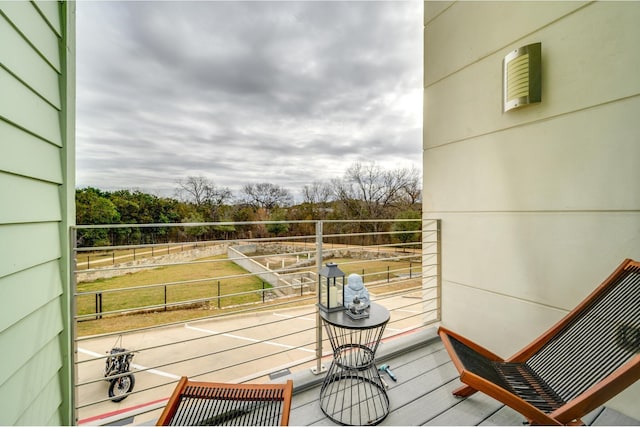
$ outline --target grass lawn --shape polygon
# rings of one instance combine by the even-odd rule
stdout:
[[[347,277],[353,273],[361,275],[365,283],[369,282],[386,280],[388,277],[391,279],[396,278],[398,274],[409,275],[410,269],[412,274],[417,274],[421,272],[421,264],[416,262],[412,263],[404,260],[400,261],[378,260],[359,260],[351,258],[334,258],[325,262],[330,262],[338,264],[338,268],[344,272]],[[389,270],[389,275],[387,273]]]
[[[91,292],[94,293],[77,296],[77,311],[79,315],[96,313],[96,292],[102,292],[102,312],[121,310],[133,310],[148,306],[161,305],[165,304],[165,291],[167,304],[206,298],[214,298],[218,296],[218,283],[220,287],[220,307],[260,301],[262,297],[257,293],[248,291],[261,290],[264,283],[257,277],[248,275],[247,271],[230,261],[225,261],[225,256],[218,256],[197,260],[210,262],[160,267],[112,278],[78,284],[78,293]],[[227,297],[223,295],[250,292],[245,294]],[[216,279],[228,276],[242,276],[223,279]],[[180,283],[180,282],[194,281],[190,283]],[[217,300],[211,303],[217,305]]]
[[[78,293],[90,293],[76,297],[77,315],[96,314],[96,293],[100,291],[102,300],[102,312],[125,310],[123,313],[105,315],[101,318],[90,317],[78,323],[78,335],[82,336],[121,331],[211,316],[213,310],[227,311],[244,304],[262,303],[261,290],[270,286],[234,263],[226,260],[226,255],[199,259],[207,262],[161,267],[117,277],[78,284]],[[420,264],[406,261],[383,261],[337,258],[326,262],[336,262],[347,277],[351,272],[362,275],[366,283],[377,282],[374,292],[392,292],[419,286],[420,280],[407,282],[384,284],[398,275],[408,276],[410,270],[415,275],[421,271]],[[212,299],[207,302],[202,301],[191,305],[165,309],[164,304],[193,301],[200,299]],[[142,312],[141,307],[162,306],[153,312]],[[218,283],[221,297],[218,301]],[[307,295],[305,304],[310,303]],[[259,304],[256,309],[263,308]],[[220,279],[229,276],[239,276]]]

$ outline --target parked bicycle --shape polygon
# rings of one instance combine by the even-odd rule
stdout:
[[[113,402],[119,402],[126,398],[133,389],[135,384],[135,377],[130,371],[130,366],[134,355],[133,351],[120,347],[115,346],[110,350],[110,354],[106,359],[106,363],[104,377],[110,382],[109,391],[109,396]]]

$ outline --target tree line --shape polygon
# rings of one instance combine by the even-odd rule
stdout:
[[[76,189],[76,221],[78,225],[117,224],[143,224],[231,222],[322,220],[367,220],[401,218],[416,219],[421,216],[421,176],[415,168],[402,168],[387,170],[374,163],[366,164],[355,162],[342,177],[323,182],[314,182],[301,188],[302,201],[294,205],[292,194],[288,189],[268,182],[245,184],[236,196],[229,188],[216,185],[214,181],[202,176],[190,176],[177,181],[174,197],[160,197],[139,191],[124,190],[106,191],[91,187]],[[312,224],[273,223],[266,225],[229,225],[174,227],[133,227],[114,229],[79,229],[78,242],[81,246],[102,246],[159,243],[227,238],[263,237],[284,234],[296,235],[313,234]],[[384,231],[385,223],[345,223],[338,232]],[[414,230],[419,228],[419,223],[398,223],[397,227],[410,227]]]

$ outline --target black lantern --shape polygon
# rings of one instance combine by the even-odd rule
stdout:
[[[328,263],[320,269],[318,276],[318,308],[326,312],[330,312],[343,310],[344,293],[345,283],[345,273],[341,271],[335,263]]]

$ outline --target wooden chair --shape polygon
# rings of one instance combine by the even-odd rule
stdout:
[[[268,425],[275,426],[280,425],[284,426],[288,425],[293,389],[293,383],[290,379],[284,384],[233,384],[189,381],[186,377],[182,377],[158,420],[156,425],[246,425],[259,426]]]
[[[481,391],[521,413],[533,424],[555,425],[582,424],[581,417],[600,406],[640,378],[640,263],[627,259],[598,287],[572,311],[540,337],[509,359],[505,360],[468,339],[445,328],[438,329],[442,340],[460,374],[460,380],[467,385],[454,391],[454,395],[465,397]]]

